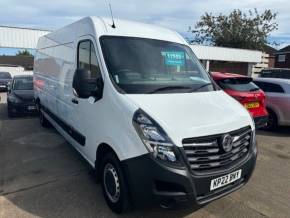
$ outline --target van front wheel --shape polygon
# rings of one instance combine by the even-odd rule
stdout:
[[[123,174],[120,162],[117,157],[113,154],[112,153],[108,153],[104,158],[102,162],[101,172],[102,174],[102,184],[103,194],[106,201],[108,205],[114,212],[119,213],[121,213],[126,212],[129,206],[129,200],[128,189],[126,183],[125,178]]]

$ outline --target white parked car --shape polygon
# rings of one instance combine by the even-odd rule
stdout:
[[[130,203],[137,207],[152,203],[170,204],[174,201],[191,201],[195,204],[203,205],[240,188],[248,181],[254,169],[257,152],[255,141],[255,126],[249,113],[241,104],[216,87],[184,39],[176,32],[156,26],[117,19],[114,26],[109,18],[88,17],[40,38],[37,47],[34,66],[35,101],[40,112],[40,121],[43,126],[51,123],[82,155],[96,171],[97,178],[101,181],[106,201],[112,210],[119,213],[124,211]]]
[[[266,128],[273,129],[278,125],[285,125],[289,126],[290,124],[290,79],[267,78],[258,78],[254,80],[255,84],[258,86],[265,92],[266,96],[266,106],[269,113],[269,119]]]

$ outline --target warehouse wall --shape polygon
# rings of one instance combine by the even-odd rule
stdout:
[[[34,58],[29,56],[0,56],[0,65],[14,65],[21,66],[25,68],[25,70],[32,70],[33,68],[33,64]]]
[[[210,64],[210,71],[226,72],[230,73],[234,73],[238,74],[247,75],[248,73],[248,63],[236,62],[229,62],[215,61],[211,61]]]
[[[20,48],[31,49],[35,49],[39,38],[40,37],[44,35],[49,33],[51,31],[32,29],[28,28],[24,28],[5,26],[0,26],[0,47],[7,48]]]

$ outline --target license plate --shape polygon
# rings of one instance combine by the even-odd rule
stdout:
[[[28,106],[28,108],[26,109],[31,110],[35,110],[36,108],[36,106]]]
[[[0,85],[0,88],[6,88],[6,85]]]
[[[218,188],[220,188],[234,182],[235,181],[241,178],[242,169],[238,170],[229,174],[216,178],[212,180],[211,179],[210,191],[214,190]]]
[[[245,106],[247,109],[257,108],[261,105],[260,104],[259,102],[252,102],[250,103],[246,103]]]

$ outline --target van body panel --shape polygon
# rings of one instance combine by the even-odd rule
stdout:
[[[222,91],[215,91],[213,92],[205,92],[182,94],[164,94],[126,95],[134,102],[160,124],[170,136],[177,146],[182,147],[182,139],[186,138],[199,137],[218,134],[226,132],[246,126],[252,123],[251,118],[248,112],[235,100]]]
[[[37,50],[34,61],[34,97],[43,114],[76,150],[95,168],[96,156],[99,145],[104,143],[110,146],[116,154],[122,165],[132,193],[133,198],[140,197],[150,201],[155,196],[159,200],[175,195],[169,191],[156,193],[153,186],[156,180],[174,182],[184,190],[183,197],[193,198],[196,204],[204,204],[237,189],[247,182],[254,168],[257,153],[254,141],[254,124],[248,112],[236,101],[223,92],[215,89],[209,78],[203,82],[208,81],[214,91],[204,91],[190,93],[144,94],[127,94],[117,89],[107,68],[100,42],[100,36],[115,36],[130,37],[159,40],[181,44],[187,46],[187,42],[176,32],[151,25],[115,19],[116,28],[111,28],[111,19],[94,17],[87,17],[54,32],[40,38],[37,46]],[[182,145],[182,139],[217,135],[228,136],[230,132],[249,127],[247,143],[243,145],[243,150],[247,147],[247,154],[241,159],[226,169],[218,172],[213,169],[213,173],[200,176],[195,176],[185,155],[180,162],[181,168],[157,160],[149,146],[138,131],[134,119],[138,111],[144,111],[152,120],[151,124],[156,123],[172,141],[164,145],[172,144],[175,150],[171,152],[180,151],[180,158],[184,152]],[[78,44],[84,40],[90,40],[90,48],[94,46],[99,71],[102,77],[102,96],[98,98],[91,97],[85,98],[79,98],[73,88],[73,79],[78,65]],[[223,176],[232,169],[236,169],[243,168],[244,180],[239,180],[240,184],[231,186],[225,191],[221,190],[213,198],[208,185],[214,177]],[[209,194],[206,202],[197,202],[198,190],[204,190],[200,195]],[[207,75],[203,68],[202,73]]]

